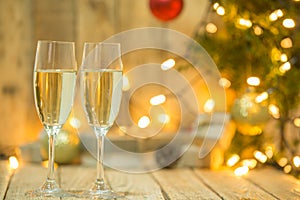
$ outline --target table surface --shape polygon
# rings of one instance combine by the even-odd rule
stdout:
[[[155,172],[142,174],[130,174],[109,169],[105,170],[107,180],[112,188],[116,191],[121,192],[126,194],[126,199],[163,199],[167,200],[180,199],[264,199],[300,199],[300,181],[290,175],[287,175],[276,169],[269,167],[265,167],[252,170],[244,177],[236,177],[231,170],[219,170],[215,171],[207,169],[178,168],[174,169],[163,169]],[[24,199],[24,192],[40,186],[46,176],[47,170],[40,165],[27,163],[22,165],[16,170],[9,169],[8,161],[1,160],[0,163],[0,199],[10,200],[13,199]],[[76,190],[88,189],[95,177],[95,168],[78,165],[70,165],[68,166],[61,166],[56,169],[56,176],[61,187],[65,189]],[[69,197],[64,199],[78,199]]]

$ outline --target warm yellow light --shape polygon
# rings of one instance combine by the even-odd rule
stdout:
[[[71,117],[69,122],[72,127],[77,129],[80,128],[81,124],[80,120],[79,119],[75,117]]]
[[[228,79],[224,78],[220,78],[219,83],[220,86],[225,88],[229,88],[231,85],[231,83]]]
[[[267,161],[267,156],[261,152],[257,150],[254,152],[254,156],[259,162],[264,163]]]
[[[294,28],[295,26],[295,21],[292,19],[284,19],[282,23],[282,25],[286,28]]]
[[[249,168],[246,166],[243,166],[239,167],[234,170],[234,174],[237,176],[241,176],[245,175],[249,172]]]
[[[41,164],[44,168],[48,168],[48,160],[46,160],[41,163]],[[55,169],[59,166],[58,165],[57,163],[54,163],[54,167]]]
[[[275,21],[279,18],[283,17],[283,11],[281,9],[277,9],[279,10],[276,10],[269,15],[269,20],[271,21]]]
[[[267,99],[268,99],[268,93],[266,92],[264,92],[260,94],[255,98],[255,102],[257,103],[260,103]]]
[[[290,173],[292,169],[292,166],[290,165],[286,165],[283,169],[284,172],[286,173]]]
[[[260,79],[257,77],[249,77],[247,80],[247,84],[251,86],[256,86],[260,85]]]
[[[219,8],[219,3],[214,3],[213,6],[214,10],[217,10],[218,6]]]
[[[269,15],[269,20],[272,21],[276,21],[278,18],[277,14],[274,12]]]
[[[274,153],[273,152],[273,148],[271,146],[267,146],[265,152],[266,155],[269,159],[272,158]]]
[[[273,13],[277,13],[275,14],[279,17],[283,17],[283,11],[280,9],[277,10]]]
[[[150,120],[148,116],[143,116],[139,119],[138,123],[138,127],[143,128],[145,128],[149,126],[150,122]]]
[[[256,167],[257,163],[258,162],[254,159],[246,159],[242,161],[242,165],[245,166],[246,166],[250,169],[252,169]]]
[[[257,35],[261,35],[263,33],[263,29],[259,26],[257,25],[256,24],[253,28],[255,34]]]
[[[128,91],[130,88],[130,83],[128,77],[125,75],[123,75],[123,86],[122,90],[124,91]]]
[[[217,14],[221,16],[225,15],[225,8],[221,6],[219,6],[216,11]]]
[[[287,165],[288,163],[288,159],[285,157],[281,157],[283,158],[280,158],[277,162],[279,166],[283,167]]]
[[[158,117],[159,122],[160,122],[164,124],[166,124],[170,122],[170,116],[166,114],[160,114]]]
[[[300,118],[298,117],[293,120],[293,124],[297,127],[300,127]]]
[[[293,159],[293,163],[295,167],[300,167],[300,157],[299,156],[295,156]]]
[[[11,169],[17,169],[19,167],[19,163],[17,158],[15,156],[11,156],[10,158],[9,156],[9,165]]]
[[[280,43],[281,47],[284,48],[289,48],[293,47],[293,42],[291,38],[287,37],[287,38],[282,39]]]
[[[150,104],[153,105],[159,105],[165,102],[166,100],[166,96],[162,94],[155,96],[150,99]]]
[[[174,67],[176,63],[175,60],[170,58],[171,59],[169,59],[165,61],[161,64],[161,69],[165,71],[170,69]]]
[[[291,65],[290,62],[286,62],[279,67],[279,71],[282,73],[286,73],[285,72],[290,70],[291,69]]]
[[[206,26],[206,31],[209,33],[216,33],[218,29],[216,25],[212,23],[208,23]]]
[[[287,55],[285,54],[281,54],[280,59],[282,62],[286,62],[288,59]]]
[[[232,167],[233,166],[240,160],[240,156],[236,154],[232,155],[227,161],[226,164],[228,167]]]
[[[252,26],[252,22],[250,20],[242,18],[240,18],[238,22],[239,22],[240,25],[250,28]]]
[[[280,118],[279,108],[275,105],[274,104],[270,104],[268,107],[269,112],[273,118],[278,119]]]
[[[212,99],[207,99],[209,100],[205,100],[207,101],[205,102],[203,107],[204,111],[204,112],[208,113],[212,112],[215,106],[215,101]]]

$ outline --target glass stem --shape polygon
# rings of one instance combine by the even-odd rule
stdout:
[[[98,144],[97,149],[97,181],[104,182],[104,176],[103,159],[104,143],[104,135],[101,134],[100,136],[97,136],[97,146]]]
[[[48,163],[48,169],[47,180],[53,180],[55,179],[54,170],[54,160],[55,144],[56,134],[49,134],[48,139],[49,137],[49,149],[48,160],[49,158]]]

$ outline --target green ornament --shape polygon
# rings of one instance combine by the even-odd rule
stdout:
[[[59,164],[68,164],[72,163],[77,159],[79,158],[80,154],[80,139],[76,132],[72,131],[65,130],[61,130],[56,137],[55,144],[55,162]],[[48,159],[48,136],[44,130],[40,135],[41,155],[43,159]]]
[[[237,129],[241,134],[246,135],[258,135],[262,133],[265,126],[265,125],[270,118],[270,116],[268,112],[268,106],[266,102],[259,102],[257,101],[257,97],[259,94],[254,91],[248,91],[238,99],[236,99],[232,107],[231,114],[232,118],[235,122],[237,127]]]

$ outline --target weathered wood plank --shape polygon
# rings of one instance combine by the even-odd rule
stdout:
[[[119,172],[112,170],[106,170],[105,175],[109,184],[113,190],[122,194],[125,194],[126,199],[132,199],[136,200],[143,199],[158,199],[164,199],[159,186],[151,177],[151,175],[147,174],[130,174]],[[61,180],[61,186],[65,189],[71,191],[81,191],[88,190],[92,185],[95,180],[96,174],[96,168],[77,166],[64,166],[60,168]],[[76,198],[63,198],[70,200]]]
[[[164,198],[160,187],[152,177],[150,174],[133,174],[121,172],[119,172],[112,170],[110,170],[106,172],[107,178],[113,190],[114,190],[121,193],[125,193],[126,195],[126,199],[140,200],[145,199],[150,200],[154,199],[159,200],[163,200]]]
[[[0,67],[1,71],[0,76],[0,97],[1,101],[0,110],[0,146],[7,147],[9,146],[14,147],[29,141],[36,139],[36,130],[39,130],[40,124],[37,117],[36,112],[33,112],[34,107],[32,95],[32,78],[34,50],[32,39],[32,33],[31,0],[13,0],[15,1],[0,0]]]
[[[75,9],[76,1],[72,0],[63,0],[65,1],[58,0],[54,0],[50,1],[46,0],[33,0],[33,7],[35,28],[34,31],[35,40],[41,40],[41,39],[69,41],[75,41],[76,30],[75,23],[75,14],[76,16]]]
[[[31,164],[27,164],[22,167],[16,170],[16,171],[13,177],[11,178],[11,182],[9,188],[7,192],[6,197],[7,200],[16,199],[23,199],[25,198],[25,194],[26,192],[37,188],[40,187],[45,180],[46,179],[47,169],[43,167],[40,165]],[[40,198],[30,198],[28,199],[34,200]],[[51,198],[54,199],[60,199],[58,198]]]
[[[12,171],[9,168],[8,161],[0,161],[0,199],[4,199],[5,194],[8,186]]]
[[[269,167],[268,168],[264,168],[260,169],[252,170],[246,178],[250,180],[252,182],[258,185],[262,188],[263,188],[270,193],[271,193],[275,196],[280,199],[288,199],[290,200],[295,199],[300,199],[300,181],[295,178],[292,176],[287,175],[280,171]]]
[[[87,167],[72,165],[68,166],[61,166],[59,170],[61,187],[64,189],[73,191],[82,190],[82,191],[87,190],[91,187],[96,175],[96,169],[91,167]]]
[[[191,200],[198,199],[220,199],[220,197],[218,196],[202,182],[197,178],[192,170],[188,169],[174,169],[170,170],[161,170],[153,173],[155,178],[161,186],[163,190],[167,195],[171,199],[193,199]]]
[[[220,171],[214,171],[206,169],[194,169],[195,173],[203,180],[203,182],[219,194],[222,198],[231,200],[238,199],[263,199],[261,200],[270,199],[276,199],[271,195],[267,193],[261,189],[257,186],[246,180],[241,177],[235,176],[232,171],[228,171],[224,170]]]

